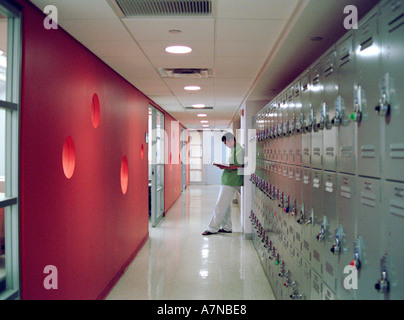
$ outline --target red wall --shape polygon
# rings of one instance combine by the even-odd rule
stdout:
[[[60,28],[56,30],[46,30],[43,26],[43,13],[25,0],[17,0],[23,7],[23,49],[21,127],[21,195],[20,199],[21,217],[21,287],[23,299],[89,299],[104,298],[111,287],[148,238],[148,179],[147,148],[145,137],[148,127],[148,99]],[[72,137],[75,148],[75,165],[73,175],[69,180],[64,173],[62,163],[63,144],[68,136]],[[173,179],[168,179],[166,200],[169,205],[177,198],[181,189],[181,179],[175,167]],[[58,271],[58,289],[45,290],[43,283],[45,278],[44,269],[47,265],[55,265]],[[91,118],[92,99],[94,92],[98,95],[100,103],[100,121],[98,127],[94,129]],[[125,195],[121,189],[121,161],[125,155],[128,161],[128,188]],[[142,143],[144,147],[143,160],[141,156]],[[179,189],[172,193],[173,186]]]

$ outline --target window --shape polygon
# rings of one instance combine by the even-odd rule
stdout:
[[[19,134],[20,86],[21,44],[20,12],[7,1],[0,0],[0,116],[0,299],[14,299],[19,297],[19,213],[18,205],[19,175]]]

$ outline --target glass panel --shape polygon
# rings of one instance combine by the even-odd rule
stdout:
[[[200,171],[190,170],[190,180],[193,182],[201,182],[202,180],[202,172]]]
[[[202,157],[202,146],[200,145],[191,145],[190,148],[190,157]]]
[[[5,225],[4,208],[0,208],[0,294],[5,288],[5,281],[6,277],[5,264]]]
[[[6,100],[6,82],[7,56],[7,18],[3,16],[0,13],[0,100]]]
[[[6,134],[6,120],[5,122],[6,116],[6,112],[5,110],[0,108],[0,199],[4,198],[5,196],[5,166],[6,158],[5,154]]]
[[[193,170],[193,169],[202,170],[202,159],[200,158],[191,158],[190,165],[190,169]]]

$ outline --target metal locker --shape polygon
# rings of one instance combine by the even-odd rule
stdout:
[[[381,158],[380,145],[382,132],[381,127],[382,121],[374,109],[379,100],[379,81],[381,72],[380,69],[380,52],[381,44],[378,32],[378,8],[376,8],[361,22],[355,36],[356,68],[357,83],[354,87],[354,111],[350,116],[357,126],[357,141],[358,145],[357,154],[357,170],[359,175],[374,177],[381,177]]]
[[[287,106],[286,110],[287,112],[286,135],[286,140],[285,142],[287,146],[288,150],[288,158],[287,163],[291,165],[295,164],[295,147],[293,143],[293,138],[295,134],[295,107],[293,98],[294,96],[294,89],[292,84],[286,91],[287,95]]]
[[[312,275],[310,262],[303,257],[302,258],[302,282],[300,288],[299,293],[303,295],[303,300],[310,300],[311,298],[311,285],[312,287],[311,280],[311,273]]]
[[[356,234],[355,225],[355,214],[356,210],[355,205],[355,181],[356,177],[352,175],[339,174],[338,181],[338,193],[337,197],[338,201],[338,225],[336,230],[334,243],[331,249],[333,253],[338,255],[337,287],[337,298],[341,300],[354,300],[354,289],[346,289],[344,286],[344,280],[347,275],[344,272],[345,267],[350,265],[352,258],[353,246]]]
[[[325,249],[325,243],[322,230],[322,226],[324,222],[324,192],[323,171],[314,169],[312,171],[312,211],[311,213],[313,221],[311,244],[312,248],[312,257],[311,261],[312,267],[321,278],[323,272],[322,268],[323,264],[323,257]]]
[[[294,300],[303,300],[304,298],[302,291],[302,284],[303,280],[302,269],[302,254],[300,250],[291,244],[289,248],[290,262],[290,267],[287,269],[291,271],[290,272],[289,279],[286,279],[285,283],[287,284],[289,296],[289,299]]]
[[[403,248],[404,238],[404,183],[386,182],[383,188],[384,192],[383,197],[383,211],[380,213],[386,217],[386,228],[387,242],[385,246],[386,253],[388,258],[386,260],[387,268],[387,280],[389,283],[389,298],[392,300],[404,300],[404,252]],[[379,280],[383,278],[382,270],[379,267]],[[379,292],[382,293],[380,283],[378,280],[379,288]]]
[[[336,297],[334,292],[323,282],[323,293],[322,300],[336,300]]]
[[[295,202],[294,204],[295,196],[295,173],[296,167],[292,165],[288,165],[288,184],[287,197],[285,200],[285,205],[283,209],[285,218],[287,219],[287,232],[288,238],[290,242],[295,243],[295,225],[296,225],[294,217],[292,215],[292,211],[294,208]]]
[[[288,148],[287,137],[288,115],[288,111],[287,94],[287,90],[285,90],[282,94],[281,107],[282,119],[280,132],[281,146],[282,153],[281,162],[286,163],[288,163]]]
[[[334,294],[337,288],[336,278],[338,270],[338,255],[336,255],[330,250],[334,244],[335,240],[335,230],[337,230],[338,223],[337,218],[337,209],[338,205],[337,200],[337,174],[333,172],[324,172],[324,184],[325,186],[323,195],[324,197],[324,215],[322,218],[322,225],[320,230],[316,229],[318,238],[317,241],[323,241],[325,246],[323,260],[323,272],[322,276],[323,280]]]
[[[300,216],[300,211],[301,213],[303,203],[302,192],[302,186],[303,180],[302,171],[302,167],[297,166],[295,169],[294,197],[292,199],[291,220],[294,225],[293,230],[294,228],[294,244],[296,248],[300,251],[302,250],[302,224],[297,222]]]
[[[384,147],[385,159],[382,170],[386,179],[404,181],[404,131],[402,127],[404,122],[404,15],[404,2],[396,0],[387,1],[381,8],[380,23],[380,37],[382,40],[382,74],[379,79],[379,103],[375,106],[375,110],[382,119],[384,126]]]
[[[336,46],[338,75],[338,86],[340,99],[341,117],[341,121],[339,126],[338,147],[338,169],[340,172],[354,174],[355,170],[356,147],[355,126],[354,122],[350,120],[350,116],[354,111],[354,98],[355,66],[355,54],[353,50],[353,33],[348,31],[348,34],[338,41]]]
[[[325,121],[321,106],[322,106],[322,80],[321,63],[317,62],[310,68],[310,77],[311,81],[310,92],[310,101],[311,105],[310,112],[310,117],[312,117],[313,121],[312,131],[311,136],[311,162],[312,168],[322,169],[323,165],[322,163],[323,153],[323,133]]]
[[[321,277],[318,273],[313,270],[312,269],[311,280],[311,300],[322,300],[322,281]]]
[[[302,199],[303,203],[297,222],[301,224],[302,228],[302,250],[303,256],[307,261],[311,262],[311,253],[312,231],[311,216],[312,202],[312,197],[311,174],[311,169],[307,168],[303,168],[302,171],[303,180],[302,189]]]
[[[338,140],[338,131],[341,115],[337,107],[338,89],[338,82],[336,66],[336,53],[334,46],[325,53],[322,59],[323,81],[323,94],[322,109],[325,119],[325,123],[323,133],[323,164],[325,170],[333,171],[337,171]]]
[[[356,290],[356,299],[363,300],[377,300],[382,298],[374,288],[374,281],[380,276],[380,258],[384,255],[385,245],[384,239],[385,235],[383,213],[381,206],[381,189],[382,183],[379,179],[365,178],[358,177],[357,182],[357,193],[356,197],[357,209],[357,234],[352,253],[351,264],[357,268],[358,272],[358,289]]]
[[[302,112],[304,116],[304,125],[302,131],[302,165],[306,167],[311,167],[311,135],[313,123],[310,113],[311,106],[310,103],[310,72],[308,71],[301,76],[301,89],[300,93],[302,108]]]
[[[293,93],[294,115],[293,119],[294,133],[290,139],[291,139],[294,150],[294,164],[298,166],[302,165],[302,129],[304,124],[303,120],[304,118],[302,110],[302,107],[300,93],[301,90],[300,79],[295,81],[293,88]]]

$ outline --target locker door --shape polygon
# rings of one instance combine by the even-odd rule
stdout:
[[[338,224],[337,228],[340,228],[337,233],[339,233],[340,247],[334,247],[334,253],[338,252],[337,293],[337,298],[341,300],[354,300],[354,289],[346,289],[344,286],[344,280],[347,275],[344,272],[345,267],[350,265],[352,260],[353,244],[355,240],[355,214],[356,210],[355,205],[355,181],[356,177],[352,175],[340,174],[338,180]]]
[[[286,163],[288,163],[288,150],[289,152],[287,135],[288,117],[288,112],[287,95],[287,91],[286,91],[282,93],[282,100],[281,109],[282,119],[280,132],[281,146],[281,154],[282,152],[281,162]]]
[[[323,145],[323,139],[324,119],[321,108],[322,102],[322,80],[321,63],[317,63],[311,68],[310,80],[311,78],[310,97],[311,108],[310,112],[313,118],[313,127],[311,135],[311,160],[312,168],[322,169]]]
[[[325,220],[323,220],[324,225],[324,239],[323,239],[325,247],[323,261],[323,280],[334,294],[336,293],[336,281],[338,260],[338,256],[333,254],[330,250],[335,240],[335,231],[337,228],[337,205],[338,207],[337,198],[337,174],[332,172],[324,172],[324,180],[325,186],[324,193],[324,212]]]
[[[294,238],[295,242],[294,243],[296,248],[300,251],[302,250],[302,224],[298,223],[299,215],[303,203],[302,196],[302,178],[303,180],[302,171],[302,167],[296,167],[295,172],[294,197],[292,202],[293,206],[292,211],[293,216],[290,218],[293,222],[294,226],[295,237]]]
[[[303,168],[302,173],[303,177],[302,192],[302,196],[303,206],[302,210],[303,218],[301,215],[298,219],[298,221],[302,226],[302,248],[303,258],[307,260],[310,264],[311,260],[311,247],[312,237],[311,239],[312,231],[312,225],[310,222],[310,217],[312,206],[312,198],[311,173],[311,169],[307,168]]]
[[[303,131],[302,140],[302,165],[306,167],[311,167],[311,143],[312,121],[310,111],[311,107],[310,102],[310,74],[311,73],[307,72],[301,76],[301,96],[302,110],[304,117],[304,123],[302,133]]]
[[[358,174],[373,177],[380,177],[381,171],[381,166],[380,162],[381,158],[380,148],[382,119],[375,112],[374,107],[378,104],[379,98],[380,60],[380,48],[381,46],[378,33],[378,11],[373,10],[368,18],[361,22],[357,31],[355,39],[356,64],[357,72],[357,83],[354,88],[355,109],[351,117],[357,124],[358,150],[357,158],[358,168]]]
[[[352,256],[352,261],[355,261],[354,253],[357,251],[360,265],[356,263],[359,271],[358,284],[358,289],[356,292],[356,298],[360,300],[368,299],[371,300],[383,299],[374,288],[375,281],[380,275],[380,259],[384,252],[384,225],[383,212],[381,208],[381,181],[377,179],[365,178],[358,178],[358,191],[356,196],[357,208],[357,237],[355,240],[354,252]]]
[[[383,120],[385,128],[384,141],[385,162],[383,166],[384,176],[389,179],[404,181],[404,132],[403,128],[404,118],[404,16],[404,3],[401,1],[393,0],[386,3],[381,9],[380,23],[382,44],[382,76],[380,80],[379,96],[382,102],[376,106],[376,110]]]
[[[291,243],[295,243],[295,225],[296,225],[294,217],[292,215],[292,210],[294,206],[295,192],[295,173],[296,167],[292,165],[288,165],[288,185],[287,198],[285,199],[284,216],[286,217],[287,221],[287,231],[288,239]]]
[[[383,198],[384,206],[383,214],[386,214],[386,232],[387,236],[386,251],[389,257],[388,266],[388,278],[390,285],[389,295],[391,300],[404,300],[404,252],[403,248],[404,238],[404,183],[399,183],[387,182],[383,188],[384,192]],[[379,272],[379,279],[380,277],[380,270]]]
[[[323,80],[323,99],[322,110],[325,115],[325,128],[323,131],[323,161],[325,170],[336,171],[337,167],[338,139],[338,131],[340,116],[335,106],[338,95],[338,87],[335,61],[336,57],[335,47],[325,54],[322,60]]]
[[[323,262],[323,258],[325,247],[325,241],[321,238],[317,239],[317,237],[321,231],[323,221],[324,213],[324,191],[323,172],[320,170],[313,169],[312,174],[312,204],[313,226],[312,231],[313,231],[311,239],[312,245],[312,258],[311,263],[313,268],[321,279],[323,271],[322,268]]]
[[[293,84],[294,94],[293,101],[295,109],[294,120],[293,118],[295,130],[295,134],[291,137],[295,155],[294,160],[294,164],[298,166],[302,165],[302,137],[303,117],[301,100],[300,93],[301,88],[300,85],[300,79]]]
[[[355,170],[356,147],[355,144],[355,127],[354,122],[349,119],[354,110],[353,104],[354,98],[355,64],[354,60],[355,56],[353,49],[353,34],[350,32],[339,41],[336,48],[337,52],[338,80],[339,95],[343,101],[341,105],[342,111],[341,123],[339,127],[338,152],[338,168],[340,172],[354,174]]]
[[[293,165],[295,161],[295,150],[293,142],[293,138],[295,133],[295,107],[293,98],[294,94],[293,84],[287,90],[287,113],[286,136],[286,142],[288,149],[288,158],[287,163],[291,165]]]

